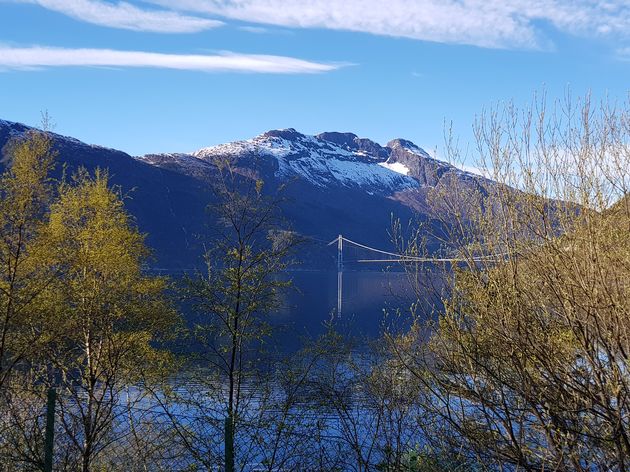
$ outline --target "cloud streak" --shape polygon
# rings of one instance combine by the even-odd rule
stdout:
[[[255,25],[271,25],[292,28],[318,28],[359,32],[377,35],[400,37],[451,44],[465,44],[488,48],[546,49],[552,47],[550,28],[563,33],[588,37],[606,37],[616,39],[630,39],[630,9],[626,0],[386,0],[266,0],[142,0],[117,1],[111,0],[12,0],[18,2],[35,4],[86,22],[114,28],[167,33],[194,33],[222,25],[224,20],[236,20],[253,24],[240,27],[245,30],[261,32]],[[153,4],[153,10],[142,5]]]
[[[17,0],[23,3],[36,4],[50,10],[61,13],[78,20],[106,27],[148,32],[169,33],[194,33],[224,25],[220,20],[192,16],[169,10],[148,10],[126,2],[120,2],[112,3],[99,0]]]
[[[267,55],[250,55],[227,52],[214,55],[188,55],[135,51],[128,51],[105,49],[76,49],[41,47],[18,48],[0,46],[0,69],[11,70],[34,70],[52,67],[110,67],[133,68],[153,68],[210,72],[239,72],[285,74],[308,74],[328,72],[344,66],[344,64],[330,64],[308,61],[291,57]]]
[[[541,24],[549,25],[562,32],[587,36],[601,36],[614,35],[630,37],[630,11],[625,0],[390,0],[238,0],[237,0],[147,0],[154,4],[200,14],[255,23],[300,28],[321,28],[352,31],[455,44],[465,44],[491,48],[547,48],[551,42]]]

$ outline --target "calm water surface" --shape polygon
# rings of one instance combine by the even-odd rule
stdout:
[[[397,309],[403,314],[402,319],[408,318],[410,306],[415,300],[406,274],[402,272],[368,271],[347,271],[343,273],[341,313],[338,313],[338,273],[331,271],[290,272],[294,287],[285,296],[283,307],[279,312],[272,314],[271,320],[274,325],[281,327],[283,333],[279,341],[288,349],[295,348],[299,343],[299,336],[315,337],[326,331],[326,322],[332,322],[341,329],[356,335],[374,337],[378,335],[384,323],[392,322],[392,316],[386,316],[385,312],[394,313]]]

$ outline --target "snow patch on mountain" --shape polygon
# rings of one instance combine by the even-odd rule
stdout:
[[[357,159],[326,158],[315,151],[307,155],[292,159],[278,159],[279,167],[278,176],[287,177],[298,175],[316,186],[325,187],[335,183],[351,187],[369,187],[372,191],[389,192],[417,186],[417,182],[412,178],[371,162],[367,162]]]
[[[329,155],[354,156],[353,153],[312,136],[301,134],[292,129],[286,130],[274,130],[245,141],[238,141],[200,149],[191,154],[195,157],[206,160],[216,156],[227,155],[250,155],[269,156],[277,158],[281,158],[308,153],[316,149],[320,154]],[[288,133],[291,133],[290,140],[286,137]]]
[[[379,165],[395,172],[406,176],[409,175],[410,169],[406,166],[403,164],[399,162],[387,163],[389,162],[381,162],[383,163],[379,163]]]
[[[280,138],[272,140],[260,140],[256,138],[249,140],[223,144],[211,147],[203,148],[192,153],[194,157],[205,160],[211,160],[215,157],[225,155],[233,155],[256,154],[263,156],[269,156],[278,158],[282,158],[291,153],[291,148],[289,142]]]

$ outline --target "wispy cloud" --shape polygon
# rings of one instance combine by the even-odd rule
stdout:
[[[245,25],[247,26],[239,26],[238,28],[239,30],[251,33],[258,34],[265,34],[269,32],[269,29],[262,27]]]
[[[166,10],[145,9],[126,2],[116,2],[112,3],[99,0],[16,0],[22,3],[30,3],[39,5],[47,9],[58,12],[82,21],[108,27],[140,31],[167,33],[193,33],[221,26],[224,22],[214,19],[186,15],[176,11]]]
[[[546,48],[551,42],[540,25],[544,23],[566,33],[590,36],[615,35],[630,37],[630,10],[626,0],[386,0],[250,0],[147,0],[154,4],[185,11],[260,24],[266,24],[300,28],[323,28],[353,31],[457,44],[465,44],[495,48]]]
[[[40,47],[21,48],[0,46],[0,70],[29,70],[53,67],[110,67],[133,68],[155,68],[213,72],[238,72],[292,74],[303,74],[328,72],[341,67],[345,64],[330,64],[308,61],[291,57],[267,55],[252,55],[227,52],[213,55],[193,55],[167,54],[151,52],[102,49],[75,49]]]
[[[548,48],[553,46],[547,29],[551,27],[561,32],[588,37],[610,37],[630,40],[630,11],[627,0],[366,0],[141,0],[117,1],[111,0],[12,0],[17,2],[37,4],[80,20],[104,26],[134,30],[173,33],[197,32],[222,25],[225,19],[237,20],[257,25],[272,25],[295,28],[322,28],[410,38],[452,44],[465,44],[491,48]],[[253,32],[263,32],[250,24],[240,28]],[[145,4],[152,4],[160,9],[150,9]]]

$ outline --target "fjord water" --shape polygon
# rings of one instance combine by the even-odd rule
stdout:
[[[283,305],[279,311],[271,314],[270,321],[278,331],[274,338],[280,350],[293,350],[299,348],[303,337],[314,338],[326,331],[328,324],[332,323],[334,327],[349,335],[376,338],[384,327],[393,324],[401,328],[410,318],[410,306],[416,300],[408,280],[407,274],[399,271],[344,271],[342,275],[341,313],[338,313],[338,271],[293,271],[286,275],[292,280],[293,287],[284,294]]]

